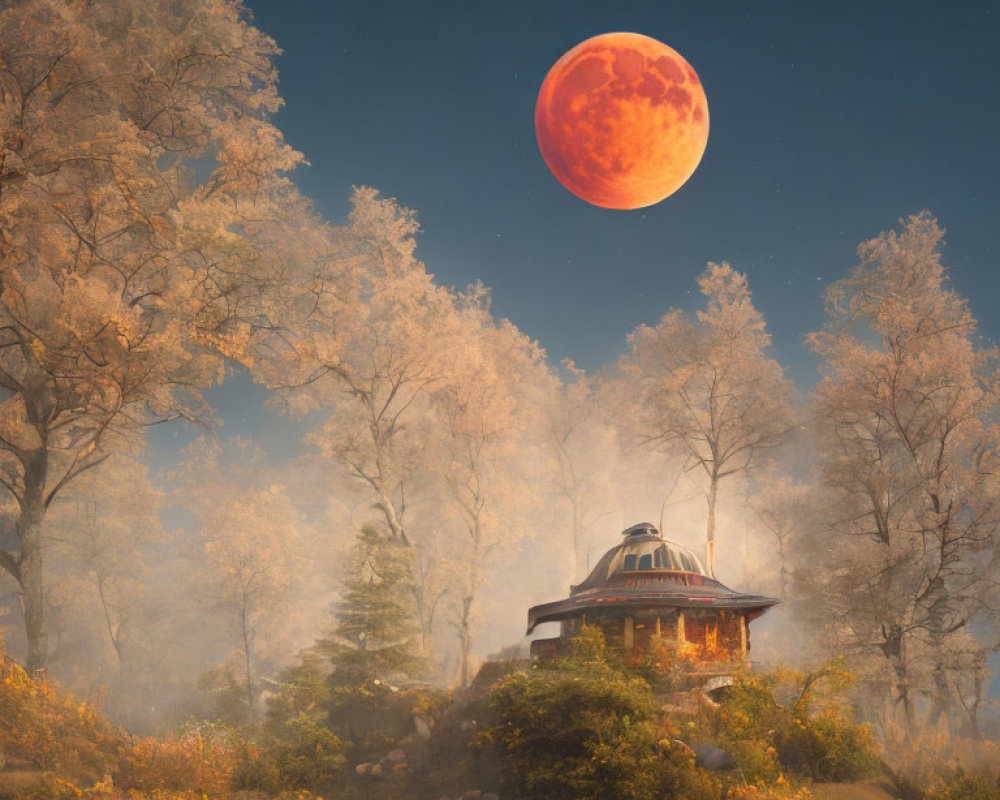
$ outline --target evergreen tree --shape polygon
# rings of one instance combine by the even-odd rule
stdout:
[[[410,553],[407,545],[367,524],[359,533],[348,576],[344,581],[343,600],[337,605],[335,613],[336,623],[331,640],[323,641],[322,646],[330,655],[333,668],[332,681],[340,685],[358,685],[373,679],[389,680],[415,676],[421,672],[423,664],[417,653],[417,627],[404,599],[411,588]]]

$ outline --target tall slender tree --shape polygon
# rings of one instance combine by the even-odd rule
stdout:
[[[315,278],[301,282],[283,307],[279,337],[270,328],[255,345],[257,378],[281,390],[290,406],[300,408],[321,408],[329,415],[324,423],[306,438],[325,458],[352,477],[369,499],[378,521],[395,540],[414,548],[413,591],[425,649],[429,645],[437,597],[427,559],[430,545],[413,535],[407,512],[419,504],[429,450],[433,450],[434,431],[428,428],[431,393],[445,379],[452,365],[454,345],[461,337],[455,294],[437,285],[414,253],[418,228],[414,213],[367,187],[354,189],[349,227],[326,232],[332,245]],[[435,526],[423,525],[425,534]]]
[[[996,476],[998,442],[996,421],[1000,400],[996,351],[977,346],[976,323],[964,299],[947,286],[947,272],[940,259],[941,228],[927,212],[905,219],[900,230],[884,233],[858,247],[859,263],[849,276],[827,289],[828,326],[808,339],[824,362],[825,375],[816,393],[816,419],[822,438],[821,458],[825,485],[833,493],[832,514],[821,533],[829,556],[813,562],[812,583],[822,604],[843,597],[847,606],[825,611],[844,615],[829,633],[890,671],[882,680],[902,710],[908,731],[914,730],[920,692],[930,699],[932,720],[954,706],[948,655],[954,637],[961,637],[989,594],[1000,523]]]
[[[76,633],[86,631],[85,619],[99,622],[100,655],[112,654],[117,686],[112,698],[112,710],[120,721],[129,721],[134,697],[135,655],[133,645],[142,624],[138,610],[145,594],[145,580],[150,573],[149,550],[166,539],[158,513],[163,505],[163,495],[153,484],[144,465],[129,457],[116,455],[73,483],[53,506],[46,523],[46,537],[52,544],[51,568],[58,571],[60,585],[49,596],[50,603],[57,592],[62,595],[63,613]],[[79,654],[74,654],[72,667],[79,668]]]
[[[273,643],[288,618],[287,602],[292,581],[296,534],[296,514],[279,486],[265,489],[249,490],[239,497],[220,497],[212,511],[204,520],[204,559],[201,566],[203,580],[201,591],[225,619],[233,635],[241,662],[244,694],[247,710],[255,712],[257,675],[264,638]]]
[[[455,566],[455,625],[460,642],[460,684],[465,689],[471,680],[472,639],[477,627],[478,607],[484,585],[491,576],[490,564],[498,554],[534,532],[524,523],[540,500],[532,485],[533,467],[544,463],[539,450],[544,439],[542,408],[554,385],[540,348],[508,321],[493,322],[486,302],[466,307],[464,348],[455,352],[459,365],[455,378],[436,393],[435,412],[447,434],[446,450],[437,464],[449,492],[461,533],[455,539],[453,562]]]
[[[669,311],[656,326],[640,326],[630,337],[630,351],[620,362],[623,402],[631,408],[630,424],[643,444],[681,454],[689,468],[702,473],[707,505],[706,538],[707,569],[714,574],[717,505],[720,484],[728,478],[744,474],[760,464],[768,452],[779,444],[792,425],[792,388],[778,363],[766,353],[771,343],[762,314],[754,307],[746,277],[726,264],[710,264],[698,279],[699,288],[708,300],[706,309],[692,317],[681,310]]]
[[[617,475],[619,443],[616,429],[605,417],[600,401],[601,387],[599,379],[580,370],[570,360],[563,364],[570,377],[553,395],[548,420],[554,463],[553,473],[556,495],[569,507],[571,537],[574,559],[573,580],[583,580],[588,564],[588,551],[593,528],[616,509],[618,499],[615,495],[618,485]]]

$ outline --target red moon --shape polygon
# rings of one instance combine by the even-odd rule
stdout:
[[[655,204],[678,190],[696,170],[706,147],[709,127],[707,99],[697,74],[682,56],[665,44],[641,34],[620,32],[594,36],[571,49],[554,64],[542,84],[536,105],[535,124],[540,150],[553,175],[572,193],[594,205],[615,209],[635,209]]]

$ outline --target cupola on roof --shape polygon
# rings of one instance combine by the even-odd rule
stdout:
[[[623,531],[623,542],[609,550],[601,559],[586,580],[573,589],[574,593],[615,583],[618,577],[627,573],[662,571],[691,574],[708,577],[708,573],[697,556],[685,546],[660,537],[658,529],[650,523],[640,523]]]

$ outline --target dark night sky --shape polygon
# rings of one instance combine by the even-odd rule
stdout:
[[[898,218],[928,207],[948,230],[946,256],[956,289],[967,296],[987,338],[1000,339],[994,238],[1000,213],[1000,163],[996,151],[1000,112],[1000,16],[986,3],[629,2],[330,2],[326,0],[248,0],[257,24],[285,49],[279,63],[285,107],[277,119],[288,140],[312,162],[295,177],[323,214],[337,223],[345,218],[351,184],[370,184],[418,211],[423,228],[418,254],[443,283],[461,287],[479,278],[494,291],[494,310],[540,341],[555,362],[569,355],[589,369],[617,358],[632,327],[657,320],[669,307],[694,307],[700,299],[693,280],[708,260],[727,260],[745,272],[774,337],[777,355],[805,390],[815,379],[815,367],[802,345],[802,335],[822,324],[822,289],[853,265],[857,243],[895,225]],[[537,91],[551,64],[581,39],[614,29],[634,31],[660,39],[680,52],[700,72],[712,115],[708,149],[695,175],[677,194],[648,209],[623,212],[592,207],[568,193],[550,174],[537,149],[532,118]]]

